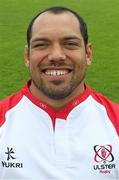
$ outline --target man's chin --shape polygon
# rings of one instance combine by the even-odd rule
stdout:
[[[61,91],[59,87],[56,88],[56,87],[52,89],[47,88],[47,89],[40,88],[42,89],[39,90],[41,90],[43,94],[49,98],[56,100],[63,99],[67,97],[71,92],[72,91],[69,91],[66,87],[61,89]]]

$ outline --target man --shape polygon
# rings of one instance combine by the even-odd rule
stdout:
[[[100,94],[96,93],[89,87],[85,84],[85,76],[87,68],[91,65],[92,59],[92,46],[88,41],[87,28],[83,19],[75,12],[69,9],[62,7],[52,7],[38,14],[29,24],[27,32],[27,46],[24,54],[25,64],[29,71],[31,79],[18,93],[12,95],[1,102],[0,107],[0,179],[31,179],[54,180],[77,180],[90,179],[94,180],[101,179],[119,179],[119,106]]]

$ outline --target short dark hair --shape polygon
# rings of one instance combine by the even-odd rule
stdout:
[[[48,8],[41,12],[36,15],[31,21],[28,26],[27,31],[27,43],[29,48],[30,46],[30,40],[32,36],[32,27],[34,23],[34,22],[37,18],[38,16],[45,12],[49,12],[48,11],[55,14],[59,14],[65,12],[70,12],[78,19],[80,26],[80,30],[84,40],[85,46],[88,42],[88,37],[87,26],[85,22],[81,16],[76,12],[68,8],[59,6],[55,6],[57,7],[52,7]]]

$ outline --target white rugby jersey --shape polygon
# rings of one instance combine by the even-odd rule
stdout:
[[[52,108],[32,95],[28,87],[28,82],[21,90],[21,91],[9,97],[1,102],[0,107],[0,179],[28,179],[35,180],[33,179],[46,180],[119,180],[119,105],[112,102],[100,94],[93,92],[90,87],[86,87],[86,90],[78,97],[64,107],[60,111],[56,111]]]

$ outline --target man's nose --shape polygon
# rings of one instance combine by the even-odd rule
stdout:
[[[54,44],[51,48],[48,55],[48,60],[65,60],[66,59],[66,55],[65,55],[63,47],[59,44]]]

